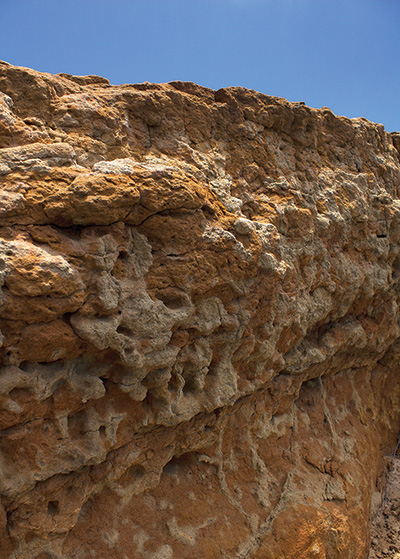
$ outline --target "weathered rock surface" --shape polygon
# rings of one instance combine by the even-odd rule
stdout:
[[[188,559],[363,559],[368,555],[370,516],[379,505],[384,487],[384,455],[395,447],[399,429],[400,138],[363,119],[338,118],[328,109],[317,110],[236,87],[214,91],[188,83],[111,86],[104,78],[49,75],[0,63],[0,427],[0,559]]]
[[[391,456],[388,461],[388,466],[389,470],[388,477],[388,482],[385,493],[382,500],[381,506],[376,515],[373,519],[371,533],[371,547],[368,559],[379,559],[383,558],[392,559],[398,559],[400,556],[399,550],[400,544],[400,461],[399,457]]]

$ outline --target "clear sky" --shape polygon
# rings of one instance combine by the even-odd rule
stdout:
[[[216,89],[228,86],[242,86],[295,101],[302,101],[313,107],[329,106],[335,113],[352,117],[363,116],[373,121],[383,123],[388,131],[400,130],[400,0],[0,0],[0,58],[10,63],[52,73],[97,74],[108,78],[113,84],[181,80],[191,81]]]

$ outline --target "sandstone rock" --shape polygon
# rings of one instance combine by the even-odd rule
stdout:
[[[399,341],[400,162],[398,136],[367,120],[336,117],[328,108],[318,110],[236,87],[217,91],[182,82],[112,86],[103,78],[44,74],[0,62],[0,513],[0,559],[82,559],[109,557],[155,559],[306,559],[365,559],[369,549],[369,517],[385,485],[384,455],[396,446],[400,420]]]

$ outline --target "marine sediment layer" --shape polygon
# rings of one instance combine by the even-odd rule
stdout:
[[[370,521],[385,489],[385,455],[395,448],[399,430],[400,136],[366,120],[337,117],[327,108],[317,109],[236,87],[215,91],[184,82],[111,86],[106,79],[94,76],[49,75],[0,62],[0,559],[364,559],[368,556]]]

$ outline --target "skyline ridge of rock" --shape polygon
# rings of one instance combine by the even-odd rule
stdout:
[[[395,448],[399,432],[400,136],[366,120],[335,116],[328,108],[316,109],[235,86],[216,91],[188,82],[112,86],[104,77],[44,74],[0,61],[0,559],[101,559],[112,555],[120,559],[367,559],[370,517],[376,512],[385,486],[386,455]]]

